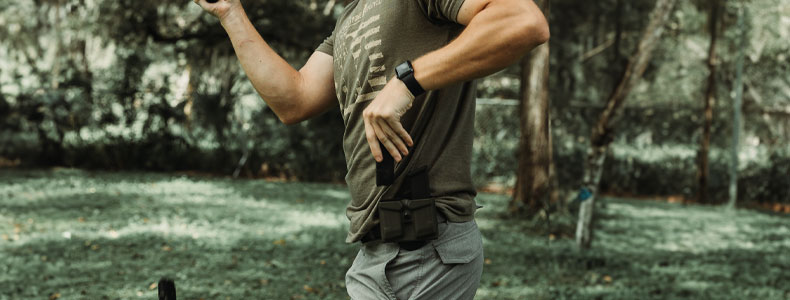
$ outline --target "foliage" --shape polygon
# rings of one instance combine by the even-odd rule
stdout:
[[[231,172],[246,153],[246,174],[262,174],[260,166],[267,163],[266,174],[317,180],[335,180],[342,177],[343,167],[339,136],[343,133],[340,118],[324,116],[305,125],[288,127],[280,125],[246,81],[223,30],[216,20],[202,13],[198,7],[189,1],[81,1],[71,0],[33,4],[29,2],[7,3],[1,18],[0,40],[4,45],[0,60],[19,67],[0,71],[0,112],[4,117],[0,122],[0,156],[18,157],[32,165],[60,165],[118,169],[147,169],[168,170],[191,169]],[[291,61],[303,61],[334,26],[333,10],[324,8],[334,2],[298,1],[261,1],[245,3],[248,14],[272,46]],[[328,154],[337,155],[337,159],[326,160]]]
[[[681,1],[640,85],[635,89],[618,124],[613,153],[636,148],[627,158],[611,154],[602,181],[604,192],[625,192],[644,195],[693,195],[696,188],[694,159],[701,135],[703,103],[707,69],[705,63],[709,38],[707,23],[708,1]],[[786,1],[726,1],[719,47],[716,100],[714,108],[711,148],[713,153],[724,153],[711,162],[713,180],[709,184],[711,192],[718,195],[726,195],[729,160],[725,154],[732,146],[732,98],[735,57],[740,46],[735,22],[741,5],[748,11],[747,78],[744,113],[744,138],[740,141],[743,163],[739,192],[743,201],[762,201],[773,198],[786,203],[790,198],[786,189],[768,187],[757,182],[778,182],[786,179],[772,177],[783,169],[780,165],[766,164],[755,161],[780,160],[790,139],[790,83],[787,76],[790,33],[778,24],[786,24],[790,6]],[[633,51],[654,1],[631,1],[615,0],[587,2],[552,0],[551,31],[551,77],[550,82],[552,135],[554,140],[554,158],[560,185],[573,189],[578,188],[582,173],[583,145],[588,144],[592,124],[597,120],[606,99],[622,73],[627,56]],[[510,69],[482,82],[481,97],[518,98],[511,85],[518,82],[518,69]],[[484,164],[472,169],[501,170],[508,176],[514,172],[514,150],[506,147],[507,141],[475,145],[483,150],[483,158],[495,152],[501,166],[481,159]],[[485,113],[478,114],[478,121],[488,123],[478,128],[492,128],[483,136],[495,136],[500,132],[508,132],[506,141],[518,140],[517,124],[508,119],[512,110],[500,106],[502,121]],[[689,150],[691,155],[677,156],[664,150],[678,147]],[[510,85],[504,84],[503,78],[509,79]]]
[[[259,98],[240,69],[222,27],[189,1],[97,1],[93,0],[17,1],[0,0],[0,103],[0,157],[34,166],[62,165],[104,169],[201,170],[230,174],[246,155],[243,175],[264,175],[313,180],[342,181],[345,171],[341,142],[343,124],[336,109],[312,121],[294,126],[283,126]],[[717,91],[711,144],[712,153],[725,153],[731,144],[731,97],[738,32],[734,25],[741,6],[748,10],[748,31],[743,155],[759,155],[742,166],[743,196],[756,201],[790,200],[778,174],[787,174],[783,168],[790,136],[790,54],[790,6],[786,0],[724,1]],[[580,146],[589,143],[590,125],[595,121],[646,24],[653,1],[602,0],[590,1],[554,0],[551,11],[551,67],[550,90],[554,155],[561,186],[574,189],[580,177]],[[632,149],[696,148],[701,134],[703,94],[707,73],[706,60],[709,37],[707,23],[708,1],[681,1],[645,75],[645,79],[633,92],[619,126],[613,152],[618,153]],[[317,0],[244,1],[250,17],[267,41],[293,65],[298,67],[332,29],[337,14],[342,11],[341,1]],[[612,153],[612,166],[625,166],[620,170],[607,170],[602,183],[616,191],[643,194],[693,194],[693,157],[643,150],[622,160]],[[516,106],[478,105],[473,173],[479,185],[494,181],[510,185],[515,169],[515,147],[519,138]],[[519,69],[515,66],[481,81],[479,97],[518,99]],[[726,158],[712,159],[712,193],[726,190]],[[651,187],[658,178],[667,184],[660,188]]]

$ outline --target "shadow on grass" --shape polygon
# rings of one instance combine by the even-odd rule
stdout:
[[[13,214],[16,213],[27,213],[34,212],[54,216],[69,214],[75,214],[83,216],[89,214],[95,210],[104,211],[116,210],[120,207],[125,198],[131,200],[130,197],[121,197],[117,195],[103,192],[96,192],[92,193],[75,193],[64,195],[55,196],[37,197],[38,199],[20,197],[15,198],[10,196],[3,204],[4,208]]]

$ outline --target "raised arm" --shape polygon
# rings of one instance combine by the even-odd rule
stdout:
[[[457,22],[467,26],[460,35],[450,43],[413,61],[414,76],[425,90],[434,90],[453,84],[489,75],[517,61],[535,47],[547,41],[549,37],[548,23],[542,13],[532,0],[466,0],[461,7],[457,17]],[[400,161],[403,155],[408,155],[408,147],[413,145],[413,141],[400,122],[400,117],[409,109],[414,98],[402,81],[394,77],[368,106],[363,113],[368,144],[376,161],[383,161],[382,150],[388,151],[396,161]],[[383,144],[386,149],[380,149],[379,140]]]
[[[437,89],[455,83],[489,75],[506,67],[515,62],[536,46],[549,40],[549,28],[546,20],[542,13],[532,0],[466,0],[459,11],[457,22],[467,27],[456,39],[446,46],[417,59],[413,62],[416,80],[427,90]]]
[[[220,19],[222,25],[227,32],[243,69],[257,92],[284,124],[294,124],[319,114],[337,104],[334,87],[333,74],[333,57],[324,53],[316,52],[310,57],[305,65],[298,71],[292,67],[268,45],[254,27],[247,16],[239,0],[219,0],[214,3],[210,3],[205,0],[193,0],[207,11]]]

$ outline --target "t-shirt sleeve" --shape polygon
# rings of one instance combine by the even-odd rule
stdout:
[[[316,51],[325,53],[331,56],[333,56],[334,44],[334,35],[335,37],[334,31],[330,36],[325,39],[318,47]]]
[[[434,22],[449,22],[458,23],[457,18],[461,7],[465,0],[416,0],[426,16]]]

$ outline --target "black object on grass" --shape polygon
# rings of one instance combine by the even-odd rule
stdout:
[[[161,278],[158,284],[158,294],[159,300],[176,300],[176,291],[174,281],[170,279],[166,278]]]

